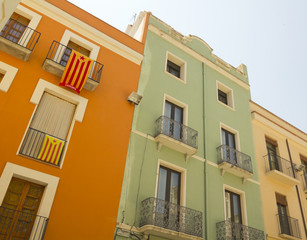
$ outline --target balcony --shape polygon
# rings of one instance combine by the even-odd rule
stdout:
[[[0,239],[4,240],[15,239],[24,239],[39,240],[43,240],[47,226],[48,222],[48,218],[37,215],[32,214],[27,212],[19,211],[3,207],[0,207]]]
[[[160,151],[162,144],[166,146],[182,153],[186,155],[186,162],[190,156],[194,155],[198,150],[198,133],[197,131],[171,119],[165,116],[160,116],[156,121],[156,128],[155,139],[158,143],[158,150]]]
[[[252,166],[251,157],[245,154],[240,152],[237,150],[226,145],[222,145],[217,148],[218,162],[218,167],[222,170],[222,174],[223,176],[224,172],[228,172],[237,176],[242,177],[245,182],[245,179],[250,178],[253,174],[253,170]]]
[[[264,157],[265,163],[265,167],[266,175],[272,179],[276,180],[290,186],[293,186],[299,184],[299,182],[296,178],[295,172],[293,170],[291,162],[287,160],[282,158],[275,154],[271,153],[265,156]]]
[[[218,222],[216,225],[216,232],[217,240],[266,240],[265,236],[264,231],[259,230],[248,226],[243,225],[239,223],[235,223],[228,220],[226,221]]]
[[[52,45],[50,47],[47,55],[43,64],[43,69],[61,78],[71,53],[72,49],[56,41],[53,41]],[[89,91],[94,91],[100,82],[103,66],[101,63],[94,61],[87,80],[83,88],[88,90]]]
[[[41,33],[15,20],[9,19],[7,23],[0,33],[0,50],[25,61],[28,61],[29,58],[40,37]]]
[[[175,204],[162,200],[154,198],[148,198],[142,201],[141,208],[140,231],[146,234],[152,234],[160,237],[164,237],[168,239],[184,240],[193,239],[202,239],[203,232],[202,225],[203,225],[202,218],[202,212],[191,209]]]
[[[22,145],[19,152],[19,155],[23,155],[23,156],[38,160],[52,165],[59,166],[61,162],[63,152],[65,148],[66,142],[65,140],[57,138],[33,128],[29,128]],[[46,150],[46,154],[42,154],[42,156],[39,155],[44,151],[43,147],[46,136],[50,136],[59,140],[63,142],[63,145],[59,148],[55,145],[48,145],[48,142],[45,146]],[[52,155],[54,157],[50,157]],[[49,155],[49,156],[48,158],[47,155]]]
[[[287,239],[301,239],[301,236],[299,226],[298,219],[292,218],[286,215],[281,214],[277,214],[277,218],[279,229],[279,233],[280,237]]]

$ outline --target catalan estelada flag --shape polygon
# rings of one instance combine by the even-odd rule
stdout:
[[[70,88],[74,90],[79,93],[87,80],[89,74],[93,63],[93,60],[86,56],[74,50],[72,50],[71,54],[68,61],[61,79],[60,84],[61,86],[65,86]]]
[[[60,158],[64,145],[64,141],[58,139],[50,136],[49,135],[45,135],[44,141],[41,149],[39,154],[37,158],[43,161],[45,161],[53,164],[58,165]]]

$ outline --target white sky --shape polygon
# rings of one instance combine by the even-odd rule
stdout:
[[[307,67],[307,0],[191,0],[187,1],[169,0],[68,0],[71,2],[120,30],[125,31],[127,25],[133,23],[133,16],[141,11],[148,11],[184,35],[196,35],[208,43],[213,49],[213,53],[235,67],[243,63],[247,65],[252,96],[252,100],[307,133],[307,109],[305,101],[307,89],[307,79],[304,71]]]

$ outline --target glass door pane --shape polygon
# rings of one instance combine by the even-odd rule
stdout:
[[[158,191],[157,198],[162,200],[166,200],[166,190],[167,174],[167,170],[163,168],[160,168],[159,172],[158,187]]]
[[[182,137],[182,124],[181,126],[183,119],[183,109],[177,106],[175,106],[174,109],[174,115],[173,120],[175,121],[174,126],[174,130],[173,134],[174,138],[180,140]]]
[[[165,103],[164,115],[165,117],[163,120],[163,133],[168,136],[172,135],[171,134],[171,121],[170,123],[171,116],[172,106],[167,100]]]

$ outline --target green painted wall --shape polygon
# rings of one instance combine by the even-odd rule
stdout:
[[[261,202],[253,144],[251,120],[249,108],[250,92],[227,77],[201,62],[178,47],[152,32],[148,30],[144,55],[138,89],[138,93],[144,96],[142,101],[135,109],[129,146],[117,222],[133,226],[139,227],[141,202],[148,197],[155,197],[159,159],[177,166],[186,169],[186,193],[185,206],[200,211],[205,214],[208,222],[207,233],[207,239],[216,240],[216,223],[225,220],[224,205],[224,186],[229,186],[243,192],[245,196],[248,225],[257,229],[264,230]],[[164,94],[179,100],[187,105],[188,126],[198,131],[198,151],[195,155],[202,159],[191,157],[187,163],[183,154],[164,146],[159,153],[157,149],[157,144],[154,140],[156,119],[163,115]],[[221,177],[221,172],[217,167],[217,155],[216,148],[221,145],[220,126],[221,122],[239,132],[240,151],[251,156],[253,165],[254,174],[251,181],[246,181],[244,185],[241,178],[228,173]],[[165,72],[166,56],[167,51],[184,60],[187,64],[186,84]],[[235,110],[231,110],[217,101],[217,80],[233,90]],[[186,46],[198,52],[212,62],[216,61],[210,50],[202,40],[194,38],[190,41],[186,41]],[[160,28],[165,34],[169,34],[171,28],[154,17],[150,17],[150,24]],[[248,78],[231,69],[228,73],[232,73],[242,82],[248,83]],[[163,239],[151,236],[150,240]],[[202,161],[205,157],[208,164]],[[203,224],[206,219],[203,215]],[[205,206],[207,201],[207,213]]]

